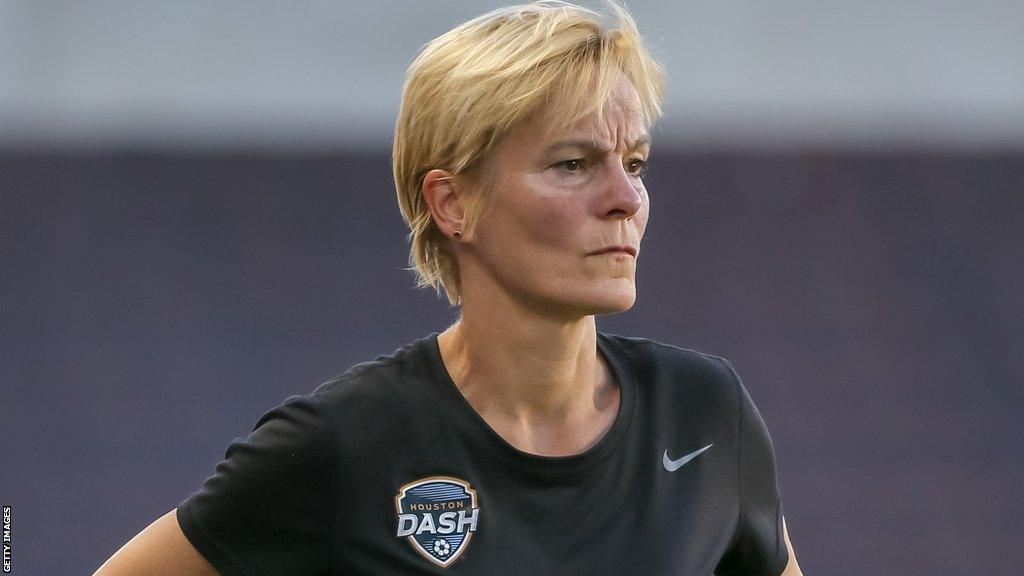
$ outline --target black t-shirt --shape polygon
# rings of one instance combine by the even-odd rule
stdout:
[[[764,422],[731,365],[721,358],[642,339],[597,333],[598,350],[609,363],[620,386],[620,406],[615,422],[598,443],[577,456],[547,457],[520,452],[489,427],[451,381],[433,333],[372,362],[361,363],[307,395],[291,397],[262,416],[248,438],[232,441],[214,475],[176,509],[184,535],[224,575],[328,575],[456,574],[496,576],[555,575],[711,575],[778,576],[788,563],[772,444]]]

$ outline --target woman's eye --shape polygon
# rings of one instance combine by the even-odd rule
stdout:
[[[572,159],[561,162],[556,165],[562,168],[567,171],[577,173],[575,172],[580,172],[585,168],[583,159]]]
[[[632,175],[642,177],[646,174],[648,165],[647,160],[635,159],[627,162],[627,171]]]

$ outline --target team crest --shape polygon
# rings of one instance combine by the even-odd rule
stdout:
[[[467,482],[456,478],[444,476],[435,476],[417,480],[402,486],[395,498],[397,513],[397,537],[406,537],[415,551],[438,566],[448,567],[464,552],[478,526],[479,510],[476,492]]]

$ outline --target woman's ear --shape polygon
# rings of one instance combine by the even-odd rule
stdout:
[[[462,196],[453,175],[444,170],[435,169],[428,172],[424,177],[421,192],[437,226],[446,237],[453,238],[457,230],[461,236],[464,232],[463,224],[465,216]]]

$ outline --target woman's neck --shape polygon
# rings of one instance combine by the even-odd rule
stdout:
[[[497,321],[492,307],[477,315],[474,309],[464,310],[462,317],[437,338],[443,361],[455,384],[473,407],[495,431],[516,447],[528,452],[558,455],[577,453],[596,443],[614,420],[618,407],[619,389],[609,368],[597,352],[594,316],[587,316],[573,322],[557,322],[520,313]]]

